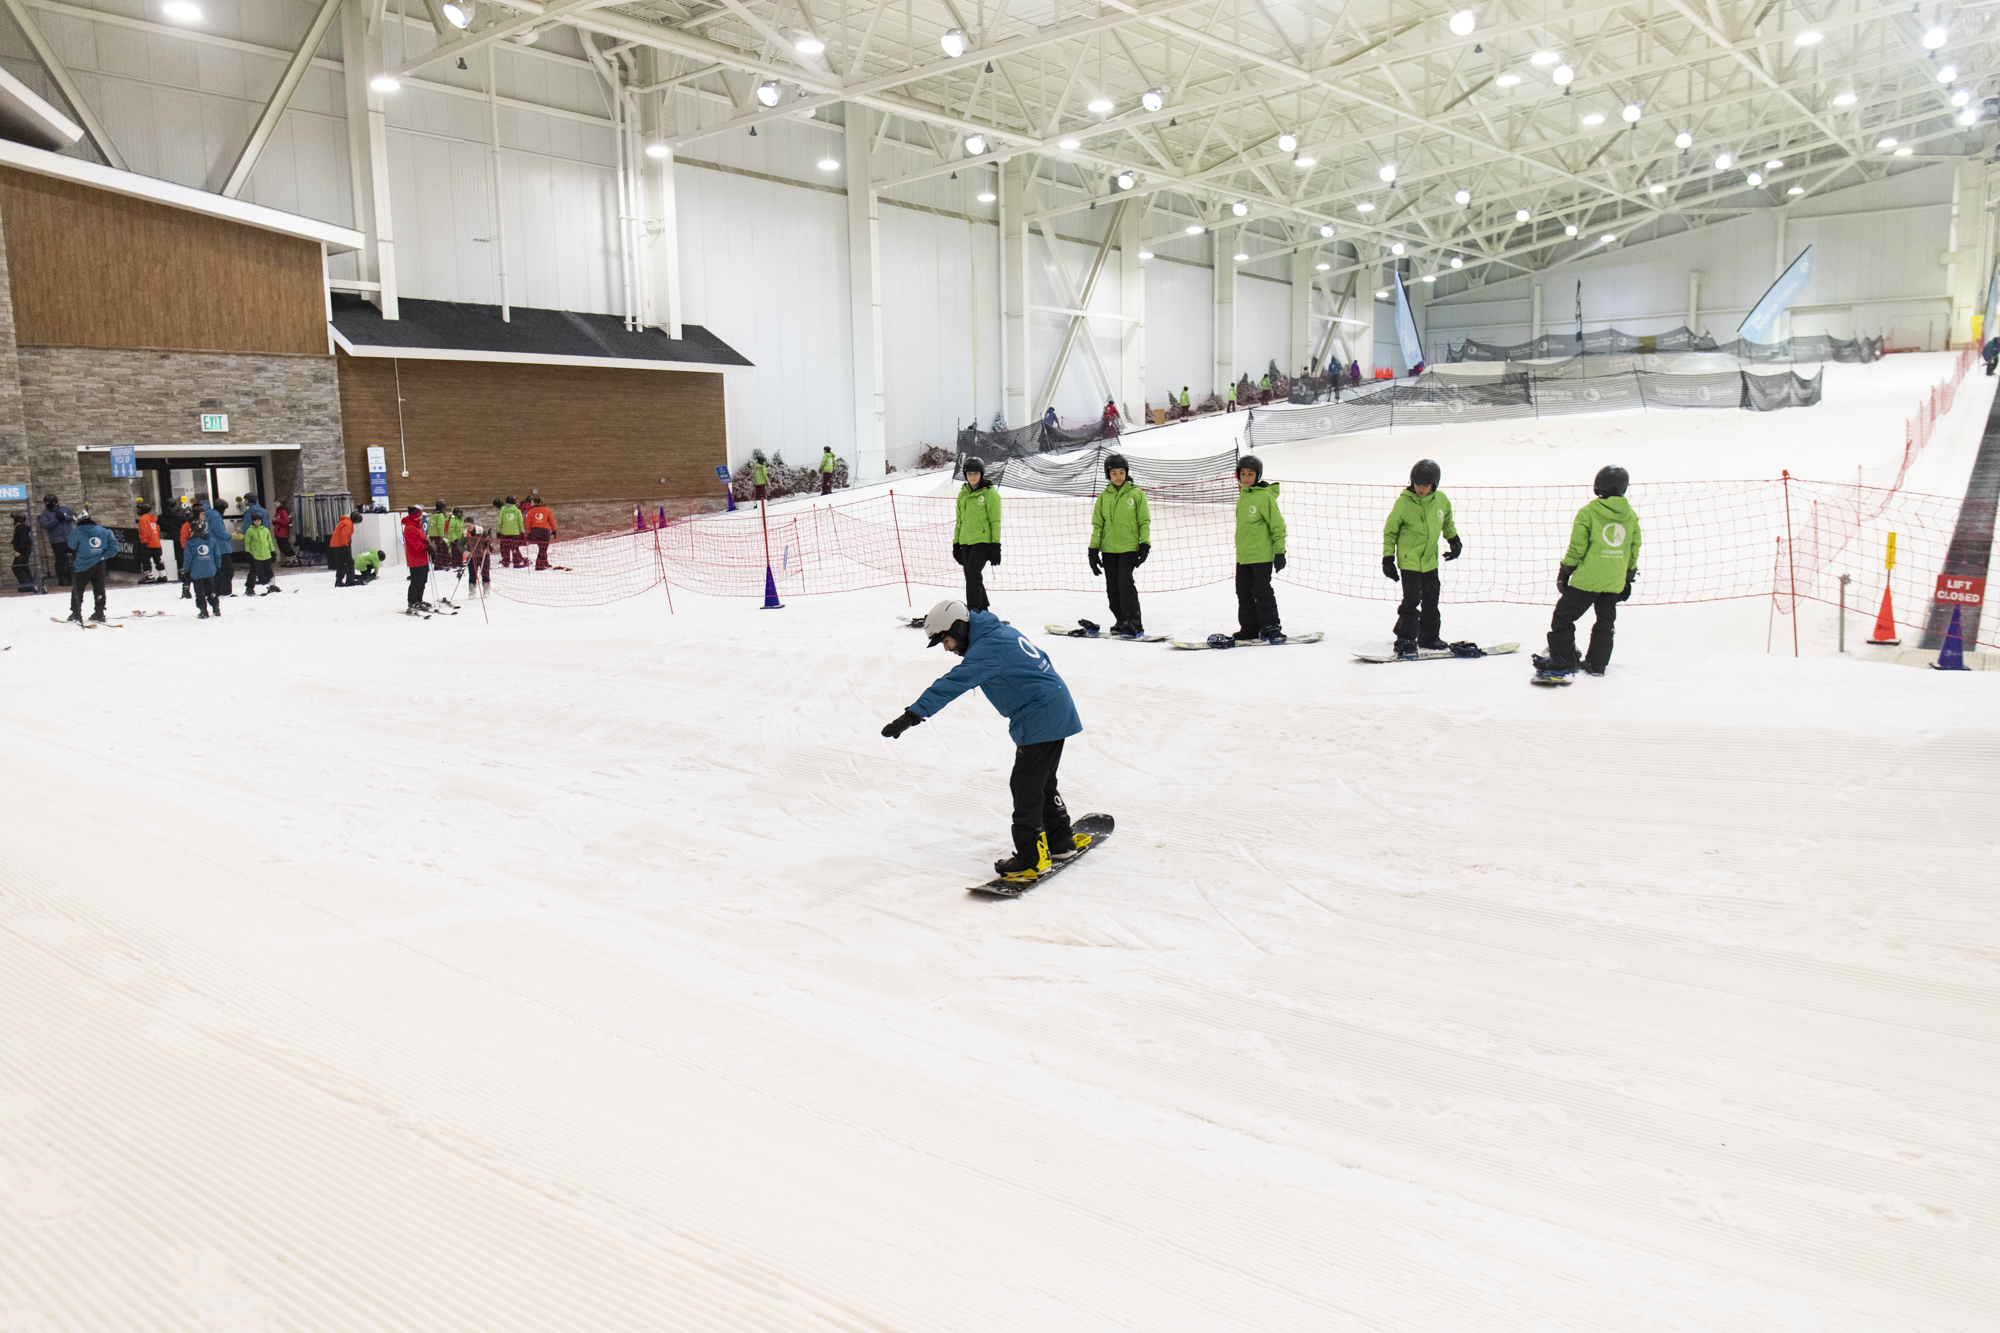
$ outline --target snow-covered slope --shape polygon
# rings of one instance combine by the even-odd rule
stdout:
[[[1320,646],[1224,654],[1044,638],[1086,721],[1062,768],[1071,807],[1118,814],[1114,841],[1044,891],[997,903],[962,892],[1004,847],[1010,750],[999,718],[975,695],[892,743],[876,734],[947,662],[891,619],[900,595],[799,599],[779,613],[679,594],[575,612],[507,605],[416,623],[392,582],[350,592],[303,586],[196,623],[172,588],[115,595],[176,614],[88,635],[48,623],[49,598],[0,601],[9,850],[0,872],[0,1330],[79,1329],[1465,1330],[1970,1330],[1994,1326],[2000,1185],[2000,936],[1989,872],[2000,849],[2000,678],[1756,651],[1689,651],[1663,612],[1630,615],[1609,677],[1530,690],[1524,657],[1371,668],[1345,651],[1384,638],[1383,608],[1282,592],[1287,626],[1329,632]],[[1538,641],[1545,609],[1446,608],[1451,636]],[[1149,625],[1203,631],[1230,623],[1226,588],[1147,599]],[[1099,610],[1073,594],[997,607],[1024,628]],[[1940,469],[1970,465],[1963,431],[1932,447]],[[1403,471],[1413,441],[1392,439],[1370,473]]]

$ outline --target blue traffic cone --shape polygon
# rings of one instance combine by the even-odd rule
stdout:
[[[1937,661],[1933,664],[1935,669],[1953,671],[1968,670],[1964,662],[1961,622],[1962,606],[1954,606],[1948,630]]]
[[[733,489],[726,490],[725,494],[727,505],[726,512],[735,512],[738,507],[734,496]]]
[[[763,609],[782,609],[783,604],[779,600],[774,577],[771,567],[767,564]]]

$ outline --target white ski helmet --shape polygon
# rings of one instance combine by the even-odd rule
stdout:
[[[923,626],[931,646],[936,646],[944,635],[952,634],[963,642],[968,632],[969,611],[963,600],[949,599],[936,604],[927,614]]]

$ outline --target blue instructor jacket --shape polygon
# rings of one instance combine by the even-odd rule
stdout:
[[[118,555],[121,548],[116,536],[92,520],[74,526],[66,544],[75,554],[74,570],[80,573],[89,570],[101,562]]]
[[[180,558],[182,569],[189,579],[212,579],[221,568],[217,540],[203,532],[193,532],[181,552]]]
[[[970,645],[962,662],[932,684],[907,711],[929,719],[955,698],[975,687],[981,688],[994,708],[1009,720],[1009,736],[1018,747],[1074,736],[1083,729],[1069,690],[1043,651],[988,611],[974,611],[969,620]]]

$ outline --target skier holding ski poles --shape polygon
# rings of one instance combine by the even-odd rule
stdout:
[[[973,687],[981,688],[990,704],[1009,720],[1009,733],[1017,748],[1011,779],[1013,856],[995,862],[995,872],[1005,880],[1028,883],[1090,845],[1090,835],[1076,833],[1059,791],[1057,772],[1066,739],[1083,729],[1067,686],[1042,650],[987,611],[970,609],[955,598],[935,604],[923,621],[930,646],[941,646],[965,659],[934,683],[896,719],[883,727],[881,735],[894,740]]]

